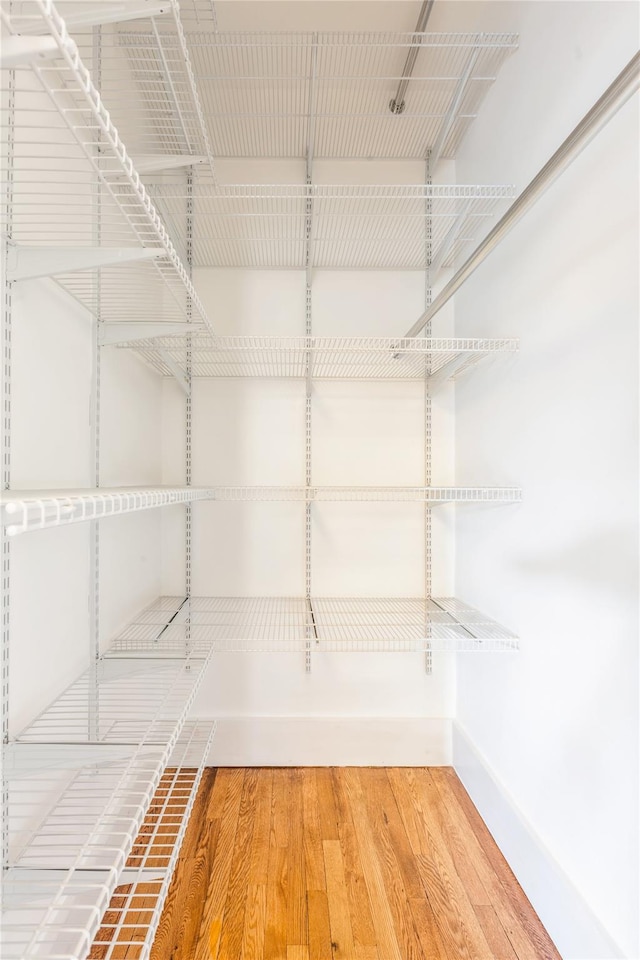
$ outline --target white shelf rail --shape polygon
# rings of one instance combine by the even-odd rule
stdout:
[[[228,502],[285,501],[314,502],[419,502],[434,506],[451,503],[491,503],[495,504],[516,503],[522,501],[522,490],[516,487],[439,487],[405,486],[313,486],[222,486],[209,488],[208,500]]]
[[[193,656],[207,656],[211,650],[218,653],[304,653],[311,633],[313,652],[326,653],[389,652],[508,652],[518,650],[519,642],[516,635],[477,610],[454,598],[328,598],[312,596],[309,600],[302,597],[283,598],[279,597],[163,597],[148,607],[114,639],[108,655],[139,657],[143,650],[149,657],[178,657],[188,641]]]
[[[43,31],[56,42],[57,56],[17,68],[11,81],[12,110],[3,109],[3,139],[11,142],[12,156],[11,182],[3,179],[3,191],[11,191],[11,233],[18,261],[21,246],[28,257],[36,246],[44,265],[41,276],[48,272],[89,310],[95,310],[96,283],[86,251],[74,267],[73,250],[96,246],[96,223],[99,223],[99,247],[154,254],[143,261],[124,255],[120,263],[102,267],[100,316],[104,320],[186,321],[190,308],[193,321],[213,331],[208,317],[166,229],[151,200],[72,37],[52,0],[32,0],[30,7],[39,15]],[[1,8],[5,32],[15,33],[11,4],[3,2]],[[61,247],[68,251],[68,266],[60,270]],[[3,82],[3,98],[9,89],[6,75]]]
[[[98,520],[117,515],[210,498],[211,494],[207,488],[179,487],[158,487],[154,488],[109,488],[76,490],[28,491],[5,491],[0,499],[2,525],[9,538],[26,532],[93,520]]]
[[[93,489],[69,491],[5,491],[1,503],[1,519],[5,534],[10,538],[24,533],[178,504],[187,504],[199,501],[254,502],[258,501],[331,502],[347,501],[424,502],[434,506],[447,503],[515,503],[523,498],[519,487],[432,487],[410,486],[302,486],[228,485],[224,486],[139,489],[133,488]]]
[[[424,160],[427,151],[435,148],[442,157],[453,157],[505,59],[517,48],[517,36],[510,34],[364,33],[257,33],[216,31],[212,24],[200,30],[192,30],[193,17],[186,16],[187,40],[211,140],[219,157],[292,157],[304,159],[312,130],[315,158],[391,158]],[[408,52],[418,51],[402,114],[391,112],[389,106],[400,80]],[[314,97],[308,95],[313,77]]]
[[[164,376],[175,376],[174,366],[186,374],[189,348],[192,377],[225,378],[289,378],[305,380],[308,374],[316,380],[424,380],[427,373],[432,384],[455,379],[486,358],[515,354],[520,346],[517,339],[416,338],[409,339],[370,337],[355,338],[285,337],[211,337],[195,334],[189,343],[180,337],[146,338],[125,344],[126,348],[135,350],[147,363]]]
[[[5,881],[1,955],[9,960],[61,957],[85,960],[96,937],[100,938],[99,957],[122,957],[129,942],[131,911],[139,906],[141,890],[146,890],[143,913],[136,913],[135,938],[139,951],[128,955],[148,956],[215,730],[215,722],[189,721],[175,725],[173,734],[163,745],[146,743],[135,749],[130,760],[124,756],[125,748],[100,746],[101,753],[90,748],[28,744],[14,747],[15,771],[11,786],[12,812],[23,823],[32,813],[41,818],[19,855],[13,861]],[[63,786],[43,818],[39,810],[58,780]],[[109,914],[118,898],[124,899],[127,911]]]
[[[193,165],[202,165],[212,183],[217,183],[213,155],[177,0],[170,0],[171,17],[141,19],[126,27],[118,26],[101,36],[101,91],[115,121],[121,129],[139,170],[144,175],[160,170],[170,170]],[[123,84],[124,70],[132,82],[138,96],[132,98],[130,84]]]
[[[204,267],[284,268],[305,268],[307,252],[314,267],[334,269],[425,269],[425,226],[427,214],[431,224],[432,278],[443,268],[450,267],[480,234],[485,233],[516,195],[513,186],[473,185],[240,185],[226,185],[212,189],[203,178],[195,176],[194,199],[197,211],[193,232],[194,265]],[[173,234],[184,246],[186,198],[184,184],[172,183],[151,186],[154,200]],[[310,203],[313,211],[313,231],[307,251],[306,220]]]

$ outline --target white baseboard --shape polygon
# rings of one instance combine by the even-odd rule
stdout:
[[[451,722],[450,718],[288,717],[220,717],[208,762],[210,766],[403,766],[450,765],[452,760],[451,739]]]
[[[625,956],[610,937],[589,906],[528,823],[504,788],[494,776],[486,760],[477,749],[460,724],[452,721],[453,766],[464,786],[564,960],[614,960]]]

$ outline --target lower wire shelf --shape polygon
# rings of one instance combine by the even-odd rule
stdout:
[[[474,608],[454,598],[392,598],[162,597],[145,609],[115,639],[106,656],[170,658],[187,654],[193,658],[208,656],[213,652],[228,653],[335,652],[505,652],[517,650],[519,645],[517,636]]]
[[[9,784],[9,821],[10,865],[3,882],[2,957],[10,960],[60,957],[86,959],[117,886],[154,883],[156,903],[137,926],[136,939],[144,945],[141,952],[126,956],[147,957],[145,944],[151,945],[186,824],[182,820],[170,836],[161,828],[154,811],[154,799],[168,769],[195,769],[188,793],[183,775],[175,782],[185,796],[184,816],[190,813],[216,724],[186,719],[208,661],[206,657],[192,662],[183,658],[167,661],[129,659],[100,661],[97,676],[86,674],[73,684],[6,749],[5,776]],[[115,958],[118,953],[104,952],[102,956]]]

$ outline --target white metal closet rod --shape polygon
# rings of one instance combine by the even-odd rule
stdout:
[[[640,85],[640,51],[630,61],[524,190],[496,225],[405,335],[409,338],[416,337],[430,320],[434,317],[489,254],[552,184],[636,91]]]

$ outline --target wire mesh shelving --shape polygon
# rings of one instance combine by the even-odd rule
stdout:
[[[209,29],[193,30],[193,8],[186,17],[187,41],[212,142],[218,157],[306,158],[308,142],[313,142],[315,158],[380,158],[423,159],[430,149],[445,157],[453,156],[503,62],[517,47],[517,36],[508,34],[360,33],[351,32],[277,33],[226,32]],[[389,104],[397,89],[408,52],[417,47],[417,56],[402,112],[391,113]]]
[[[215,722],[185,721],[208,662],[207,657],[191,661],[183,655],[178,660],[100,660],[95,679],[90,670],[50,705],[7,749],[4,774],[9,786],[9,864],[4,883],[2,955],[17,960],[57,956],[85,960],[118,884],[133,885],[133,898],[140,885],[151,884],[153,900],[137,924],[136,939],[150,947],[215,729]],[[156,808],[167,781],[173,785],[173,808],[179,803],[182,819],[170,829],[166,807]],[[128,925],[119,917],[115,924],[116,938],[128,936]],[[190,768],[184,776],[174,771]]]
[[[317,380],[430,380],[435,383],[441,380],[455,379],[484,359],[517,352],[519,342],[515,339],[415,338],[411,339],[371,337],[348,338],[294,337],[211,337],[195,334],[189,338],[167,337],[134,341],[126,345],[164,376],[173,376],[176,367],[185,373],[189,362],[192,377],[231,378],[288,378],[304,380],[308,375]]]
[[[285,653],[306,652],[310,641],[313,653],[485,652],[506,652],[518,650],[517,636],[474,608],[454,598],[330,598],[308,597],[162,597],[142,611],[113,641],[109,654],[115,656],[138,656],[142,650],[155,657],[176,657],[188,646],[192,656],[205,656],[212,650],[218,653]]]
[[[515,196],[514,187],[485,185],[323,185],[319,184],[221,185],[212,190],[203,177],[194,176],[193,258],[194,266],[295,269],[304,269],[308,260],[315,268],[340,269],[424,269],[429,258],[433,279],[441,268],[449,267],[495,219]],[[179,245],[185,245],[186,218],[184,214],[187,197],[184,183],[151,184],[154,201]],[[430,223],[429,251],[425,250],[426,222]],[[313,226],[310,238],[307,233],[307,218],[311,212]]]
[[[51,0],[33,0],[28,5],[42,32],[55,41],[55,56],[30,62],[3,73],[3,137],[5,148],[10,145],[11,165],[3,171],[3,196],[10,197],[10,246],[8,268],[9,280],[51,275],[90,311],[97,312],[98,285],[94,270],[99,269],[100,320],[191,321],[212,330],[210,321],[185,268],[135,168],[120,135],[67,27]],[[4,30],[14,35],[17,28],[10,3],[2,6]]]
[[[513,503],[522,500],[521,489],[516,487],[451,487],[393,486],[303,486],[229,485],[225,486],[139,489],[133,488],[92,489],[68,491],[9,491],[2,497],[2,525],[7,536],[12,537],[28,532],[95,520],[177,504],[188,504],[198,501],[251,502],[349,502],[421,502],[434,506],[447,503]]]
[[[210,494],[206,488],[181,487],[156,487],[152,488],[104,488],[40,491],[5,491],[0,499],[2,524],[8,536],[13,536],[30,531],[107,518],[112,516],[209,498]]]

